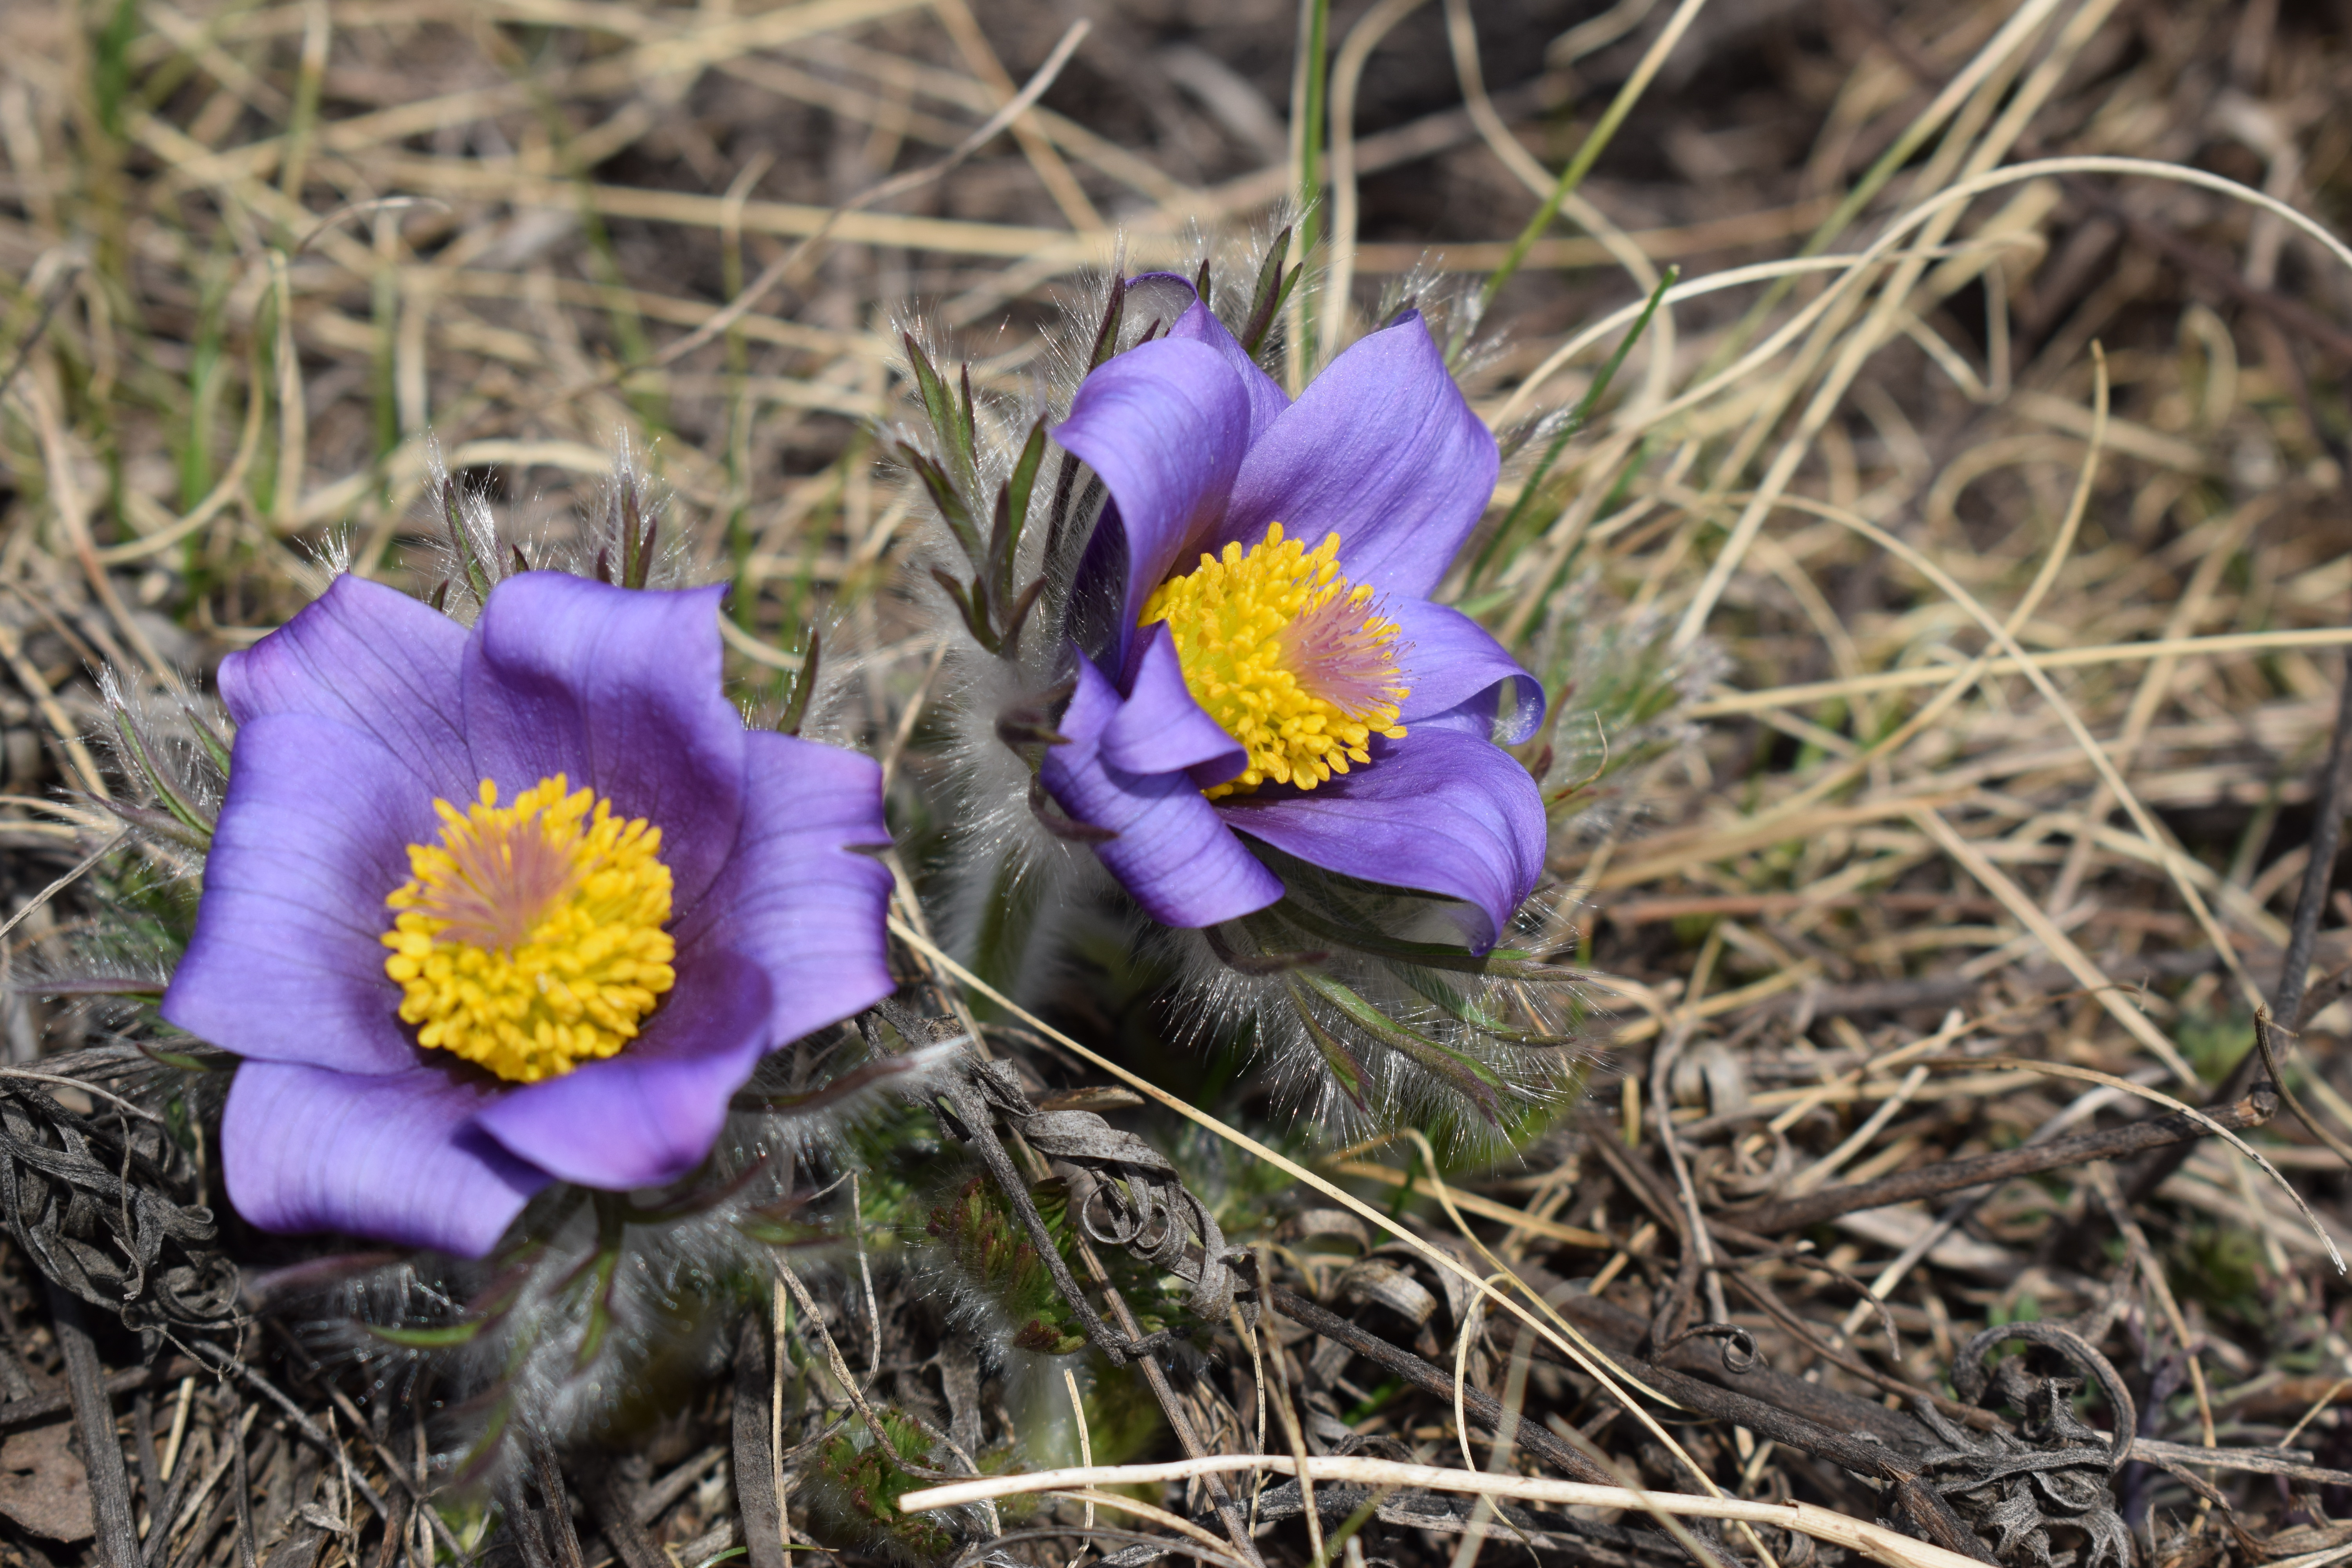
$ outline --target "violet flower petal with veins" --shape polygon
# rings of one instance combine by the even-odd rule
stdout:
[[[1496,442],[1463,398],[1416,312],[1348,348],[1293,403],[1197,300],[1163,337],[1115,356],[1088,375],[1055,438],[1099,475],[1111,497],[1080,567],[1073,600],[1120,605],[1119,622],[1080,648],[1076,693],[1040,773],[1045,788],[1076,820],[1116,832],[1095,851],[1150,915],[1173,927],[1210,926],[1275,903],[1284,886],[1240,835],[1347,877],[1462,900],[1470,946],[1490,948],[1541,874],[1547,824],[1535,781],[1493,738],[1518,742],[1534,733],[1544,710],[1539,684],[1487,633],[1462,613],[1428,600],[1483,513],[1500,468]],[[1138,625],[1153,591],[1207,554],[1256,545],[1274,522],[1309,547],[1336,531],[1339,572],[1376,594],[1369,611],[1393,622],[1402,738],[1370,738],[1370,760],[1307,789],[1276,782],[1212,802],[1200,792],[1237,775],[1242,752],[1189,691],[1164,624]]]
[[[878,767],[870,758],[779,734],[748,731],[721,689],[716,590],[633,592],[553,573],[528,573],[499,585],[471,632],[394,590],[345,575],[286,626],[224,664],[220,689],[239,730],[194,936],[162,1006],[173,1024],[243,1057],[223,1122],[228,1194],[247,1219],[269,1231],[339,1231],[481,1257],[534,1194],[554,1180],[618,1190],[672,1182],[698,1166],[717,1140],[731,1096],[766,1051],[861,1010],[891,991],[884,924],[889,873],[854,847],[886,841]],[[449,1052],[419,1047],[385,966],[386,896],[411,876],[408,847],[436,841],[435,801],[470,802],[485,779],[510,796],[556,773],[661,830],[661,859],[673,877],[674,984],[618,1052],[532,1082],[504,1081]]]

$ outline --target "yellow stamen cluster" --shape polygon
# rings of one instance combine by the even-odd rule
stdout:
[[[1352,585],[1337,569],[1337,532],[1309,552],[1276,523],[1250,549],[1228,542],[1220,558],[1203,554],[1194,571],[1162,584],[1148,599],[1139,624],[1168,623],[1191,695],[1248,753],[1240,774],[1204,792],[1212,799],[1253,790],[1268,780],[1308,789],[1371,759],[1366,746],[1373,734],[1401,740],[1407,731],[1396,722],[1407,689],[1398,683],[1397,624],[1378,615],[1370,585]]]
[[[399,1015],[425,1047],[451,1051],[510,1081],[531,1082],[566,1073],[581,1061],[616,1054],[674,982],[674,940],[663,930],[672,910],[672,874],[658,858],[661,832],[643,819],[620,820],[591,789],[571,792],[559,773],[499,806],[496,783],[484,779],[478,802],[463,813],[443,799],[434,804],[443,825],[437,844],[408,846],[412,879],[385,899],[395,919],[382,941],[392,952],[384,969],[404,993]]]

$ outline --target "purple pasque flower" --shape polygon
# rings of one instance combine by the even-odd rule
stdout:
[[[1076,821],[1112,833],[1096,852],[1149,914],[1173,927],[1206,926],[1265,908],[1285,895],[1282,882],[1242,837],[1335,873],[1463,901],[1470,946],[1489,948],[1539,876],[1548,834],[1538,789],[1522,764],[1494,743],[1499,702],[1513,694],[1502,731],[1514,742],[1532,733],[1543,712],[1540,686],[1467,616],[1427,599],[1482,514],[1499,470],[1496,443],[1463,398],[1416,312],[1349,347],[1293,402],[1197,300],[1162,337],[1115,356],[1088,375],[1055,438],[1098,474],[1111,496],[1073,587],[1072,604],[1104,605],[1115,618],[1081,650],[1074,695],[1040,773],[1046,790]]]
[[[489,1250],[531,1195],[555,1180],[614,1190],[664,1184],[692,1171],[713,1148],[733,1093],[765,1051],[866,1007],[892,990],[886,958],[887,869],[852,847],[886,841],[878,766],[866,756],[745,726],[722,692],[716,589],[647,593],[537,571],[499,584],[471,631],[393,589],[346,575],[282,628],[222,665],[220,694],[239,727],[192,942],[162,1004],[169,1021],[241,1056],[221,1133],[228,1194],[247,1219],[268,1231],[343,1231],[478,1258]]]

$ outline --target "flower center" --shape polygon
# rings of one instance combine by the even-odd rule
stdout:
[[[1212,799],[1251,791],[1268,780],[1308,789],[1371,759],[1366,747],[1372,734],[1401,740],[1407,731],[1396,722],[1404,698],[1396,655],[1397,624],[1381,616],[1370,585],[1352,585],[1338,572],[1336,531],[1310,552],[1275,522],[1250,550],[1229,542],[1220,558],[1203,554],[1196,570],[1162,584],[1147,601],[1139,623],[1168,622],[1190,693],[1223,729],[1247,750],[1246,765],[1235,778],[1203,791]]]
[[[672,909],[672,874],[657,857],[662,835],[644,819],[619,820],[591,789],[570,792],[562,774],[543,779],[501,808],[495,782],[482,781],[478,803],[461,813],[445,799],[434,802],[442,827],[437,843],[408,845],[412,879],[385,899],[395,919],[381,942],[392,951],[384,970],[404,989],[400,1017],[416,1027],[419,1045],[454,1052],[510,1081],[530,1082],[564,1074],[583,1060],[610,1057],[638,1034],[638,1024],[674,983],[675,942],[663,929]]]

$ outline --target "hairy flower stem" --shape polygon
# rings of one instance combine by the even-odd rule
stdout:
[[[989,879],[989,891],[974,942],[971,962],[974,969],[1000,989],[1013,991],[1024,969],[1026,958],[1036,935],[1040,908],[1040,890],[1035,879],[1023,877],[1012,856],[999,854]],[[989,1006],[984,998],[974,998],[974,1011]]]

